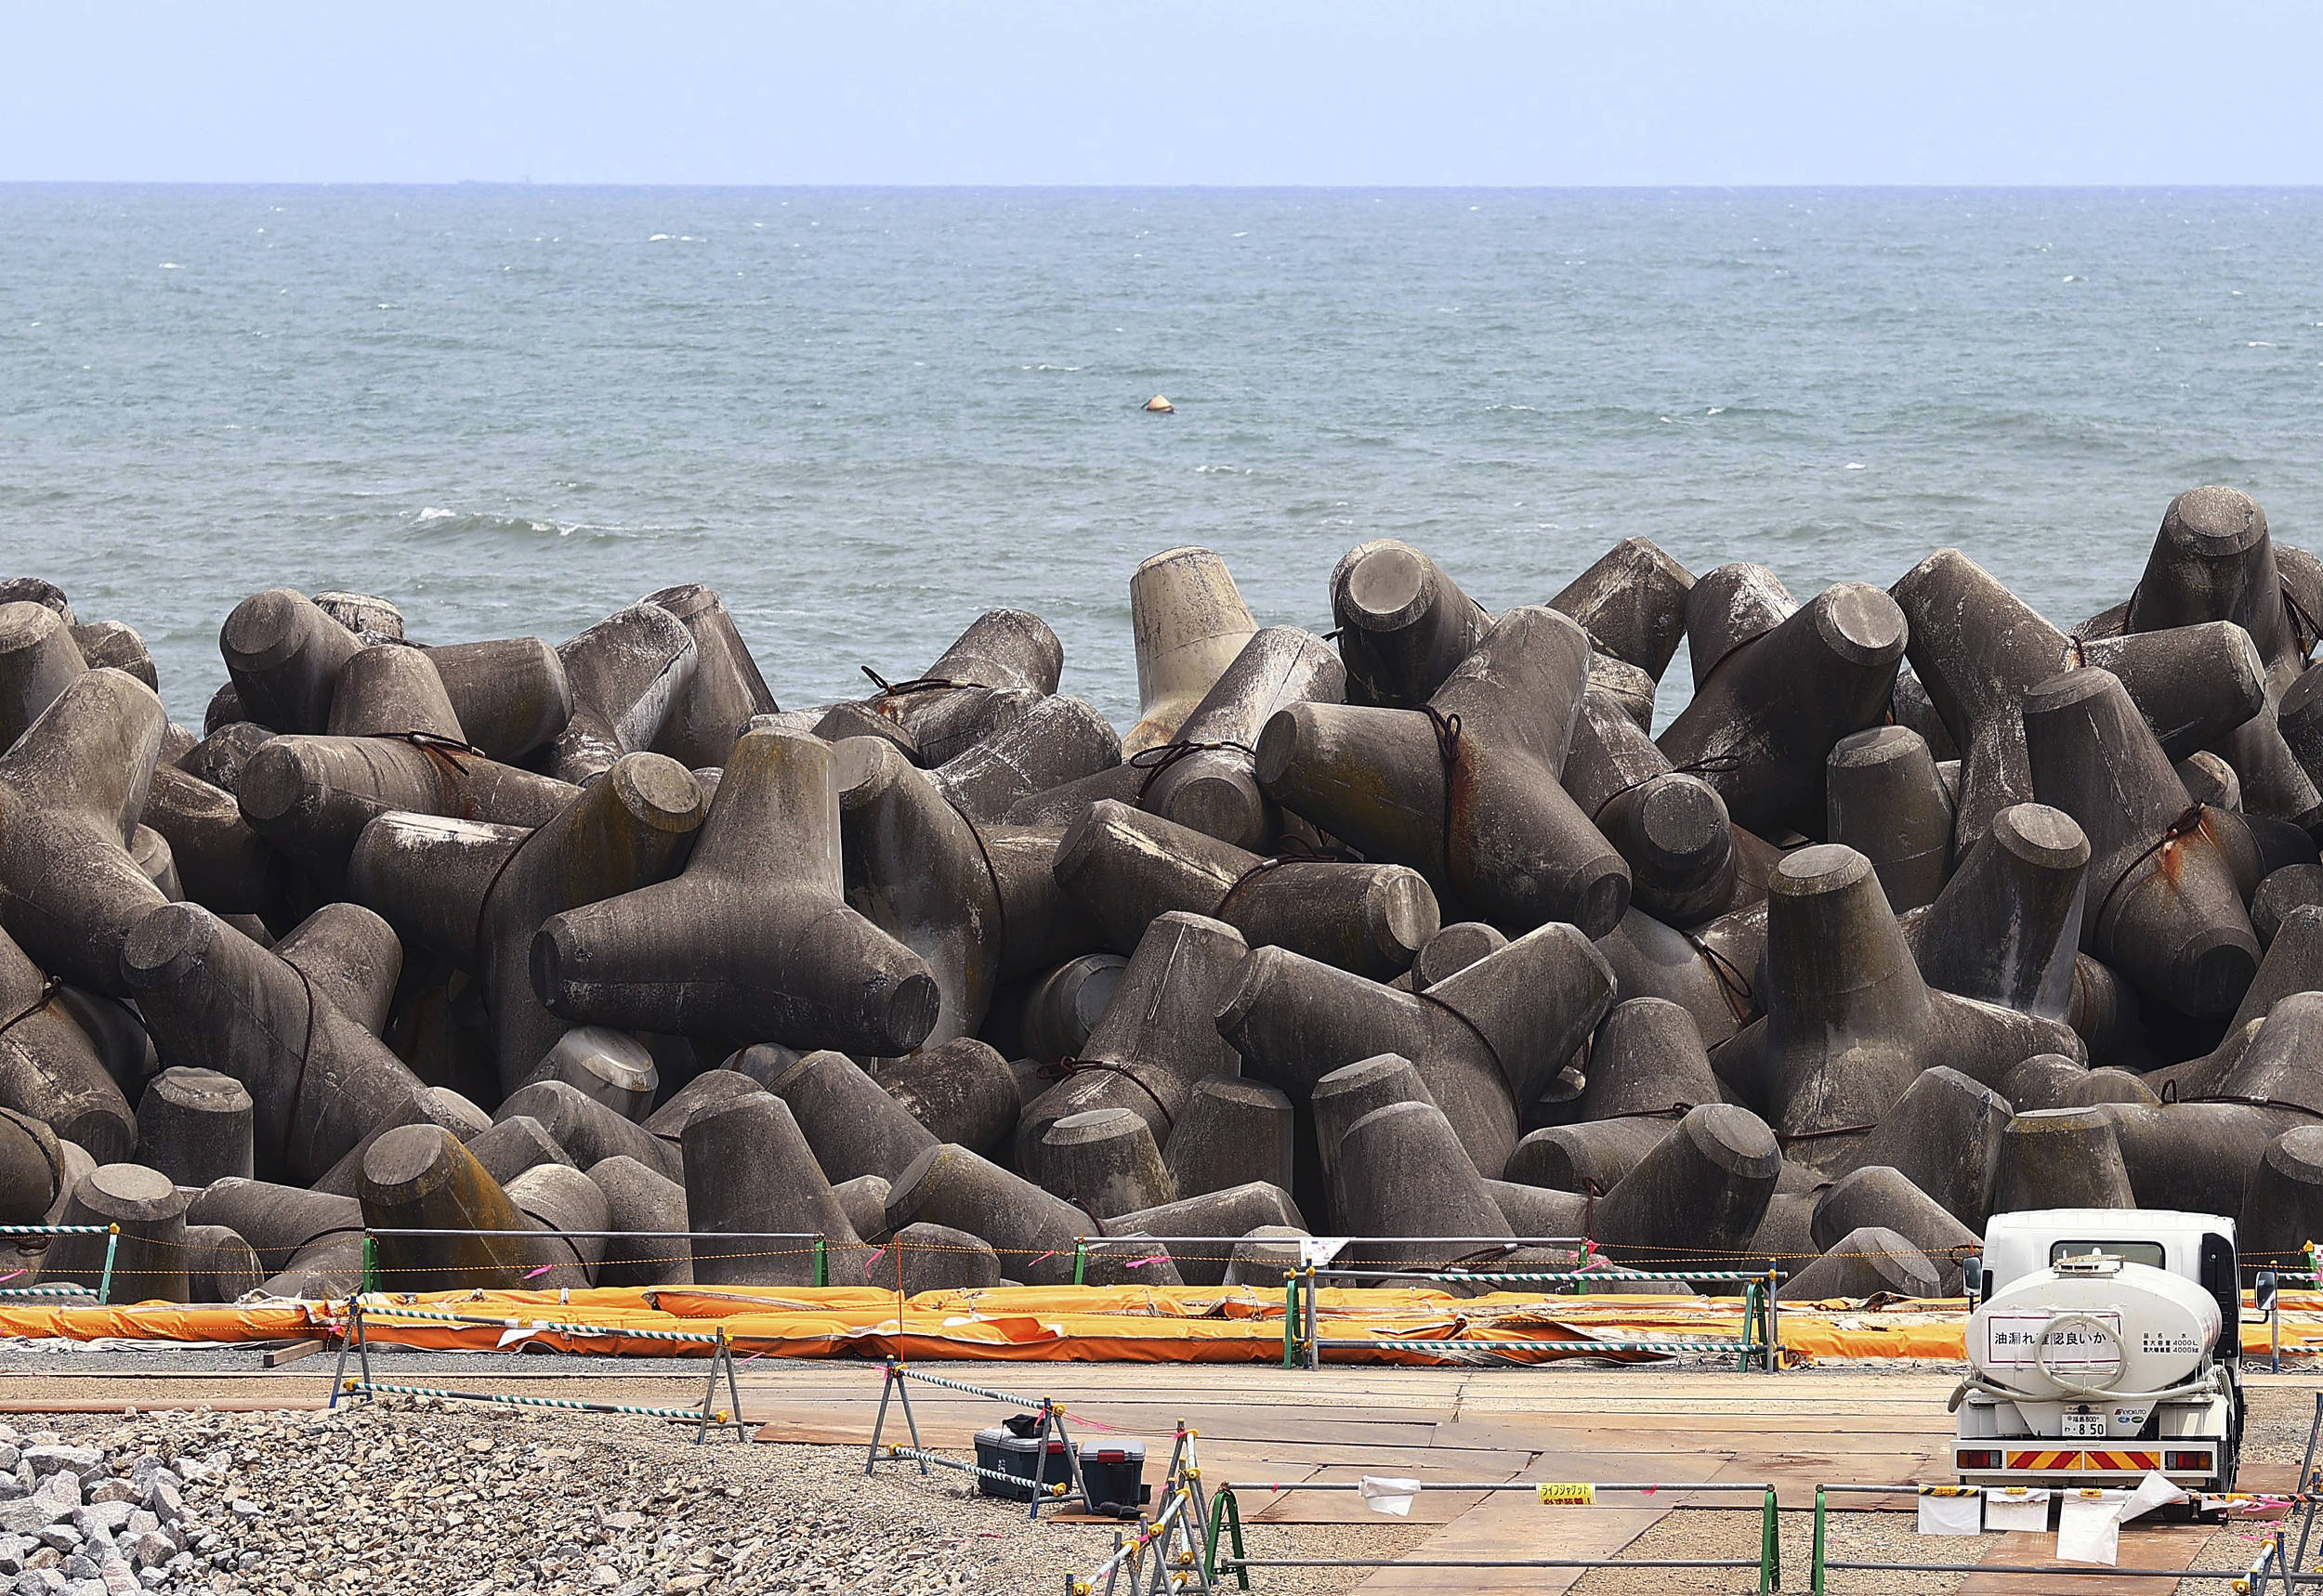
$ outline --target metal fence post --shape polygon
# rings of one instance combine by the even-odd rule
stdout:
[[[1294,1368],[1293,1353],[1299,1320],[1298,1300],[1299,1296],[1299,1274],[1295,1270],[1285,1273],[1285,1305],[1283,1322],[1282,1367],[1286,1369]],[[2318,1395],[2318,1402],[2323,1404],[2323,1395]]]
[[[1779,1531],[1777,1493],[1770,1485],[1765,1491],[1763,1513],[1760,1583],[1761,1596],[1779,1590],[1781,1581]]]
[[[1823,1487],[1818,1485],[1813,1511],[1809,1590],[1812,1596],[1823,1596],[1826,1591],[1827,1530],[1826,1497]]]
[[[1085,1269],[1087,1258],[1087,1244],[1085,1238],[1076,1236],[1073,1255],[1072,1275],[1072,1284],[1077,1287],[1085,1284]]]
[[[830,1284],[829,1274],[828,1245],[825,1238],[818,1236],[813,1244],[813,1284],[817,1287],[826,1287]]]
[[[366,1295],[379,1290],[379,1273],[375,1237],[367,1229],[361,1237],[361,1267],[360,1290]]]
[[[109,1304],[111,1289],[120,1233],[119,1224],[109,1224],[106,1249],[98,1290],[99,1305]]]

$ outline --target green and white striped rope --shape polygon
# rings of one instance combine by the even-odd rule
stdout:
[[[1025,1397],[918,1372],[899,1361],[891,1361],[887,1367],[891,1378],[907,1379],[965,1393],[973,1394],[1038,1411],[1043,1405],[1043,1400]],[[1063,1411],[1061,1405],[1051,1405],[1054,1411]]]
[[[11,1299],[33,1298],[87,1298],[93,1301],[96,1295],[94,1289],[85,1286],[36,1285],[18,1288],[0,1288],[0,1298]]]
[[[104,1235],[112,1234],[117,1227],[110,1225],[0,1225],[0,1236],[44,1236]]]
[[[700,1409],[601,1403],[565,1398],[462,1392],[444,1389],[349,1380],[343,1386],[348,1394],[395,1393],[552,1408],[562,1410],[667,1418],[724,1427],[740,1427],[740,1421],[719,1410],[706,1415]]]
[[[1315,1344],[1323,1347],[1379,1347],[1398,1349],[1498,1350],[1594,1352],[1613,1351],[1699,1352],[1726,1354],[1744,1349],[1746,1342],[1726,1340],[1674,1341],[1483,1341],[1384,1339],[1373,1341],[1345,1341],[1323,1338]]]
[[[1033,1483],[1030,1477],[972,1464],[915,1448],[888,1445],[884,1449],[889,1459],[906,1459],[954,1470],[1023,1488],[1030,1488]],[[1070,1494],[1072,1488],[1070,1480],[1045,1482],[1040,1488],[1051,1497],[1061,1497]]]
[[[721,1340],[717,1335],[639,1328],[623,1328],[546,1321],[528,1321],[514,1317],[492,1318],[363,1302],[361,1307],[364,1316],[453,1323],[482,1328],[512,1328],[584,1336],[623,1338],[715,1345]]]

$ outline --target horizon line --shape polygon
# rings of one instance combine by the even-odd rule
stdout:
[[[826,181],[755,182],[497,178],[59,178],[0,177],[0,189],[508,189],[512,190],[876,192],[1429,193],[1644,193],[1695,194],[1845,192],[1917,193],[2009,192],[2106,192],[2132,193],[2237,192],[2323,193],[2323,180],[2218,182],[2038,181],[1877,182],[1866,181],[1504,183],[1209,182],[975,182]]]

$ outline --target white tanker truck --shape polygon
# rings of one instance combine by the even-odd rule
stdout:
[[[1971,1372],[1950,1399],[1959,1419],[1953,1465],[1963,1485],[2068,1486],[2129,1485],[2155,1472],[2187,1488],[2225,1491],[2234,1483],[2244,1416],[2239,1374],[2240,1294],[2235,1222],[2213,1215],[2143,1210],[2054,1210],[2008,1213],[1990,1219],[1981,1260],[1970,1260],[1966,1275],[1973,1311],[1965,1333]],[[2260,1276],[2262,1306],[2272,1294],[2272,1275]]]

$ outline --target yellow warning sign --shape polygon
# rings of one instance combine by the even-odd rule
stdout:
[[[1551,1505],[1594,1505],[1595,1485],[1589,1483],[1542,1483],[1538,1488],[1540,1502]]]

